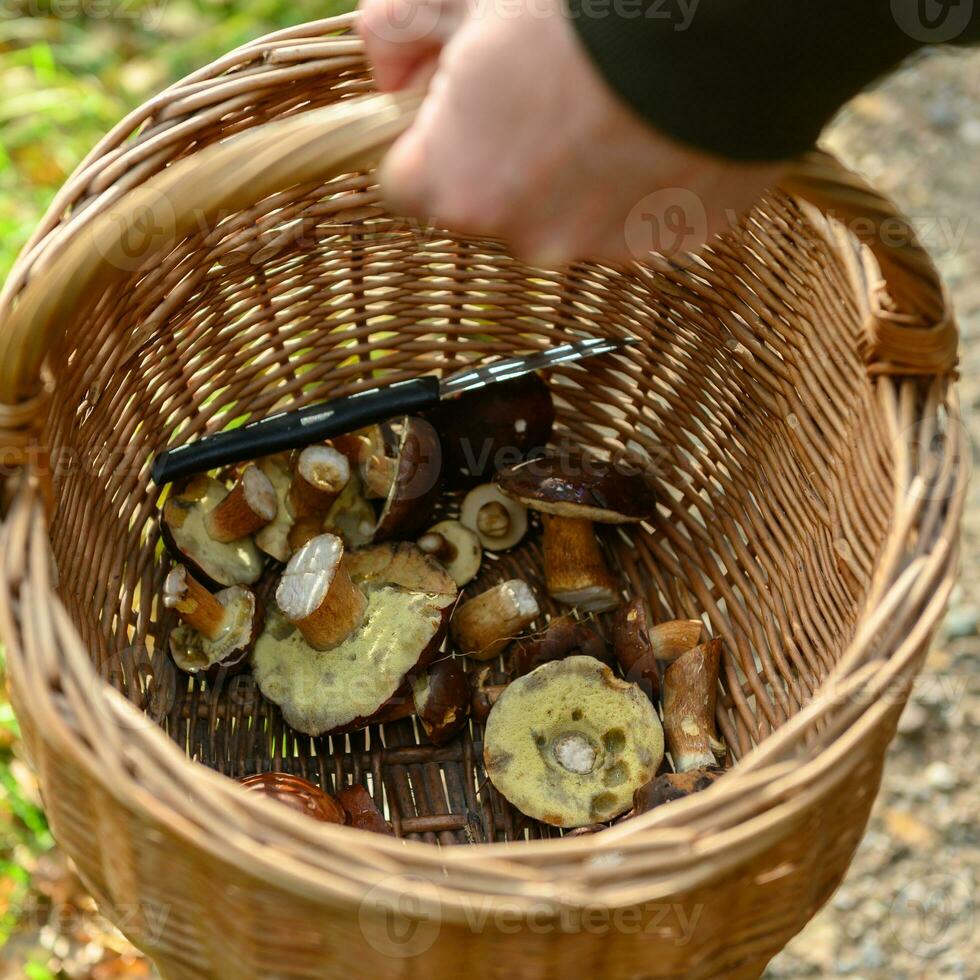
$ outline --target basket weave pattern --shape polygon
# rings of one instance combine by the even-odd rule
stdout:
[[[343,17],[280,33],[245,47],[169,89],[108,134],[68,183],[15,268],[0,302],[0,430],[22,466],[2,526],[0,609],[14,700],[55,834],[111,917],[173,977],[469,976],[754,977],[839,884],[864,829],[896,722],[950,589],[964,484],[952,373],[956,336],[935,271],[918,248],[866,251],[828,213],[898,219],[891,205],[819,154],[697,263],[616,269],[582,263],[562,274],[528,270],[494,242],[456,239],[387,215],[368,167],[334,164],[328,177],[274,185],[282,144],[223,170],[234,206],[195,227],[173,214],[171,247],[154,254],[115,252],[110,273],[59,279],[77,244],[104,219],[132,213],[132,195],[169,171],[182,194],[166,199],[171,210],[219,188],[177,177],[227,137],[372,92],[359,45]],[[584,335],[638,336],[644,343],[615,358],[554,372],[559,439],[607,453],[641,453],[655,462],[664,504],[651,527],[606,536],[608,551],[631,591],[648,596],[656,618],[705,617],[726,648],[717,722],[737,767],[708,791],[593,836],[557,841],[558,832],[523,818],[492,790],[482,771],[480,725],[442,750],[428,746],[408,720],[335,740],[299,737],[245,679],[188,683],[164,653],[173,618],[158,603],[164,573],[147,464],[156,449],[279,409],[460,365],[467,357],[524,352]],[[290,770],[332,789],[362,781],[388,809],[400,841],[312,822],[245,793],[228,778],[266,769]],[[432,940],[401,956],[380,938],[388,905]],[[534,545],[488,564],[473,590],[541,567]],[[590,930],[580,917],[595,907],[636,913]]]

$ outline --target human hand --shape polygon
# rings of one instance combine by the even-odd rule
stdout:
[[[381,188],[393,210],[466,234],[503,238],[520,258],[550,268],[581,258],[615,262],[646,258],[651,250],[669,253],[692,250],[726,227],[777,180],[782,168],[776,165],[732,163],[682,145],[655,131],[618,99],[595,70],[559,0],[520,4],[458,0],[362,0],[359,29],[381,90],[429,87],[415,122],[388,153],[380,172]]]

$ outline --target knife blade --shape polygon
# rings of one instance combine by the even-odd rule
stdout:
[[[160,486],[193,474],[320,442],[399,415],[420,413],[435,406],[440,401],[480,387],[510,380],[540,369],[616,351],[639,343],[636,338],[611,339],[589,338],[526,355],[470,365],[444,378],[428,375],[367,390],[296,410],[280,412],[230,431],[215,433],[191,443],[162,451],[155,457],[151,471],[152,480]]]

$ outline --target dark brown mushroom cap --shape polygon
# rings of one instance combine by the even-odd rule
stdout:
[[[469,712],[470,690],[466,675],[459,659],[452,656],[447,656],[435,662],[426,673],[413,680],[413,694],[416,712],[428,738],[434,745],[443,745],[466,725]]]
[[[681,773],[667,773],[658,776],[635,791],[633,814],[641,814],[666,803],[683,798],[707,788],[724,774],[724,769],[717,768],[693,770]]]
[[[532,509],[559,516],[584,518],[600,523],[626,523],[647,520],[654,515],[656,508],[655,486],[651,477],[624,463],[606,461],[583,453],[538,457],[500,471],[497,478],[501,491]]]
[[[295,811],[311,817],[321,822],[343,824],[347,822],[347,814],[344,807],[334,798],[315,785],[300,777],[283,772],[265,772],[240,779],[240,783],[249,790],[275,800]]]
[[[382,428],[386,443],[397,458],[396,474],[380,515],[374,537],[377,542],[399,537],[412,537],[429,524],[442,488],[442,452],[439,438],[432,425],[421,419],[405,417],[385,424]]]
[[[567,656],[575,654],[591,657],[610,666],[612,658],[606,643],[595,630],[584,623],[577,622],[567,615],[553,619],[543,631],[515,641],[511,658],[511,675],[517,677],[526,674],[545,663],[562,659]]]
[[[350,826],[357,828],[387,835],[393,836],[393,831],[374,801],[367,789],[362,784],[354,784],[337,792],[336,797],[348,815]]]

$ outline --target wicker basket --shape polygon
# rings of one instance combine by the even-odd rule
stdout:
[[[815,154],[737,230],[713,242],[702,262],[617,269],[581,264],[562,275],[526,269],[494,242],[455,239],[390,218],[379,205],[369,163],[406,122],[405,106],[371,93],[360,45],[344,17],[278,33],[234,52],[156,97],[106,136],[67,184],[18,262],[0,304],[0,427],[10,479],[2,534],[0,608],[12,693],[54,833],[109,916],[173,978],[442,977],[754,977],[836,889],[863,832],[898,716],[950,590],[965,477],[952,381],[957,337],[938,276],[894,207],[825,155]],[[643,345],[605,362],[564,368],[552,377],[561,435],[606,452],[625,447],[655,458],[664,496],[656,525],[606,541],[623,578],[663,616],[703,616],[727,648],[717,718],[736,767],[709,790],[593,836],[570,838],[521,817],[495,793],[482,774],[479,725],[442,750],[429,746],[408,720],[336,740],[298,737],[244,677],[207,686],[176,673],[163,649],[172,621],[156,601],[163,573],[148,466],[153,452],[246,416],[444,368],[476,355],[527,351],[583,334],[641,337]],[[331,788],[362,781],[387,808],[399,840],[315,822],[242,790],[231,778],[267,768],[295,772]],[[513,571],[537,575],[536,546],[488,565],[483,585]]]

